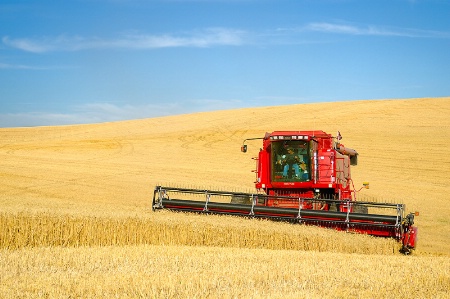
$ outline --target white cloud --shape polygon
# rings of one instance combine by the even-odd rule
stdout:
[[[9,47],[18,49],[29,52],[40,53],[55,51],[76,51],[92,49],[112,49],[116,48],[133,49],[150,49],[176,47],[200,47],[223,46],[236,46],[245,43],[244,37],[246,33],[244,31],[224,28],[208,28],[208,29],[176,35],[172,34],[151,35],[147,34],[128,34],[120,36],[116,38],[107,38],[72,36],[61,35],[56,37],[28,38],[11,38],[5,35],[2,39],[3,44]]]
[[[18,127],[41,126],[70,125],[68,124],[84,124],[108,122],[133,119],[148,118],[173,114],[181,113],[181,108],[177,104],[155,105],[135,105],[137,106],[128,105],[120,106],[107,103],[95,103],[91,104],[87,104],[75,107],[71,111],[64,113],[38,112],[9,113],[5,114],[0,114],[0,127]]]
[[[17,65],[2,63],[0,63],[0,69],[37,69],[35,68],[30,66],[24,65]]]
[[[0,69],[6,69],[25,70],[46,70],[55,69],[70,68],[70,66],[38,66],[19,64],[14,64],[4,63],[0,63]]]
[[[243,102],[236,100],[211,100],[206,99],[202,100],[190,100],[181,102],[133,105],[117,105],[109,103],[96,103],[86,104],[75,107],[70,111],[66,113],[35,112],[13,113],[8,113],[0,114],[0,127],[19,127],[42,126],[50,126],[76,124],[86,124],[138,119],[207,111],[230,109],[242,107]]]
[[[64,125],[68,124],[83,123],[76,116],[68,114],[54,113],[29,112],[25,113],[6,113],[0,114],[0,127],[22,127],[43,126]]]
[[[181,33],[157,34],[128,33],[113,38],[74,36],[61,35],[54,37],[26,38],[12,38],[6,35],[2,39],[3,45],[12,48],[34,53],[42,53],[56,51],[76,51],[96,49],[123,49],[142,50],[163,48],[190,47],[194,48],[220,46],[238,46],[252,43],[259,44],[278,44],[280,37],[287,38],[292,43],[299,43],[295,36],[305,32],[318,32],[336,34],[375,36],[389,36],[419,38],[450,38],[450,32],[381,26],[367,25],[357,25],[346,23],[314,22],[302,26],[291,28],[280,28],[263,32],[249,32],[244,30],[225,28],[208,28],[200,30]]]
[[[306,30],[332,33],[353,34],[359,34],[361,33],[360,29],[354,26],[345,25],[341,25],[328,23],[309,23],[305,28]]]
[[[346,24],[341,24],[322,22],[317,22],[315,23],[310,23],[301,29],[301,31],[310,31],[328,33],[358,35],[379,36],[395,36],[400,37],[423,38],[450,38],[450,32],[427,30],[408,28],[404,28],[380,26],[375,26],[371,25],[361,26]]]

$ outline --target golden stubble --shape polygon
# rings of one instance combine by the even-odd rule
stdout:
[[[328,252],[232,248],[193,246],[173,246],[141,245],[137,246],[112,246],[72,248],[50,247],[0,251],[0,261],[3,269],[0,291],[2,298],[32,297],[37,298],[109,298],[113,297],[128,298],[375,298],[398,298],[406,296],[417,298],[448,298],[450,261],[446,257],[413,257],[374,255],[345,254]]]

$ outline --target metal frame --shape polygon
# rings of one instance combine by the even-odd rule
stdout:
[[[370,202],[353,202],[348,200],[344,201],[331,199],[326,201],[331,202],[348,205],[347,212],[302,209],[304,202],[324,201],[325,200],[321,199],[268,195],[256,193],[248,193],[208,190],[157,186],[154,191],[153,202],[152,206],[153,210],[164,209],[216,214],[225,214],[258,218],[263,218],[281,220],[298,223],[313,224],[328,227],[333,227],[340,230],[353,231],[373,235],[391,237],[401,239],[400,229],[403,217],[405,205],[397,204]],[[292,200],[298,203],[298,208],[269,207],[262,204],[258,204],[258,200],[262,199],[266,202],[269,198],[274,199]],[[369,207],[373,207],[396,211],[397,215],[379,214],[373,214],[353,213],[351,207],[361,205]],[[241,204],[231,203],[231,199],[235,196],[245,197],[251,199],[250,204]],[[198,195],[204,198],[203,200],[191,200],[183,199],[183,194],[189,194]],[[213,199],[219,196],[222,198],[230,197],[230,203],[218,202]]]

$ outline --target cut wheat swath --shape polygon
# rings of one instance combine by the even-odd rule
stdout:
[[[180,215],[180,213],[164,212],[158,214],[151,218],[132,218],[76,217],[68,215],[36,214],[19,213],[15,214],[0,214],[0,248],[15,249],[24,248],[61,246],[66,247],[95,246],[122,246],[147,244],[158,245],[175,245],[252,248],[262,248],[278,250],[298,250],[369,254],[396,254],[399,248],[395,241],[365,236],[361,236],[301,225],[278,223],[262,220],[249,220],[228,216],[218,216]]]

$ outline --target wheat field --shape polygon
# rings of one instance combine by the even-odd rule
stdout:
[[[410,295],[423,298],[448,298],[450,286],[450,210],[449,206],[450,150],[450,98],[433,98],[359,101],[281,106],[221,111],[89,125],[0,129],[0,226],[0,298],[118,297],[123,298],[294,298],[389,298]],[[368,180],[371,187],[360,192],[360,198],[381,201],[405,203],[408,211],[420,211],[415,223],[419,228],[418,247],[411,257],[398,254],[398,244],[391,240],[340,232],[314,227],[227,216],[199,215],[150,210],[154,185],[161,185],[252,192],[255,166],[253,159],[260,147],[259,141],[247,141],[249,151],[245,154],[239,152],[243,139],[261,136],[275,130],[315,130],[333,133],[340,131],[345,145],[359,151],[358,166],[352,168],[352,176],[356,185]]]

